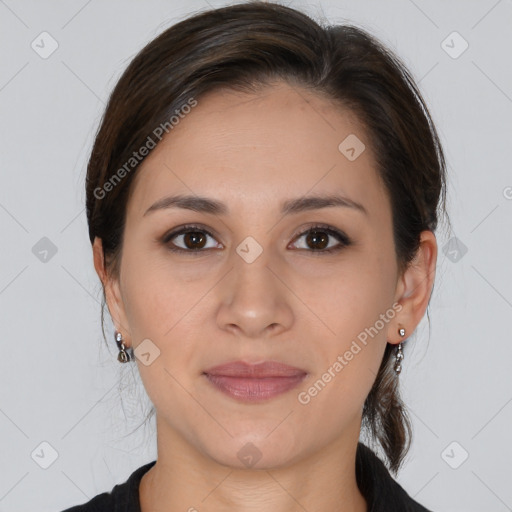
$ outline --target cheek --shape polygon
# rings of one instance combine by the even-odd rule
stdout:
[[[171,287],[166,287],[162,281],[156,280],[146,268],[128,273],[124,281],[124,301],[128,322],[129,322],[134,344],[137,344],[141,338],[156,336],[160,332],[166,317],[170,320],[169,315],[170,311],[169,304],[172,299]]]
[[[133,347],[137,354],[136,361],[141,379],[147,393],[157,410],[164,411],[169,408],[176,410],[185,410],[191,406],[190,396],[183,390],[190,387],[189,380],[194,373],[197,354],[192,340],[197,338],[192,328],[197,329],[197,318],[194,322],[193,306],[200,296],[196,288],[192,290],[184,286],[172,272],[148,263],[142,264],[133,259],[126,266],[123,292],[127,319],[132,337]]]
[[[345,343],[349,340],[356,339],[360,335],[360,340],[364,341],[367,330],[372,328],[383,314],[392,306],[394,288],[391,278],[392,273],[381,258],[366,255],[355,259],[337,274],[333,273],[317,293],[316,301],[322,301],[324,305],[325,323],[330,326],[331,338],[334,331],[336,338]],[[372,330],[373,335],[370,339],[386,333],[380,321],[377,326],[379,333],[377,334]]]
[[[164,388],[168,386],[169,374],[165,374],[164,369],[183,380],[188,370],[194,372],[194,357],[198,358],[194,340],[202,338],[201,326],[204,325],[204,318],[198,318],[202,310],[198,302],[211,286],[199,279],[196,283],[185,283],[182,274],[171,267],[168,261],[162,261],[161,256],[151,258],[151,254],[146,254],[126,251],[127,259],[123,262],[122,289],[126,315],[134,350],[145,340],[149,339],[151,343],[146,342],[150,352],[154,343],[154,351],[159,355],[148,367],[138,360],[141,375],[148,387],[158,394],[160,388],[156,385],[155,378]],[[164,374],[164,381],[160,382],[161,374]]]
[[[335,283],[330,282],[328,290],[323,289],[324,306],[322,318],[330,330],[318,350],[322,352],[319,374],[314,377],[321,379],[320,388],[325,383],[330,390],[323,398],[334,403],[340,400],[354,407],[365,399],[375,379],[385,350],[389,324],[396,315],[396,310],[393,306],[393,296],[394,288],[389,276],[393,274],[385,267],[383,258],[370,257],[358,259],[351,271],[335,277]]]
[[[126,238],[123,253],[121,280],[121,285],[126,314],[135,343],[146,337],[160,337],[170,329],[183,306],[183,300],[187,293],[187,289],[178,282],[179,278],[169,266],[169,262],[164,260],[160,256],[160,248],[155,247],[149,248],[147,239],[138,241],[135,236]]]

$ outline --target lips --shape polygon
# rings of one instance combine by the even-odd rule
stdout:
[[[242,361],[235,361],[216,366],[209,369],[204,372],[206,375],[251,378],[289,377],[294,377],[303,376],[307,373],[306,371],[286,364],[273,361],[267,361],[255,364],[246,363]]]
[[[282,394],[296,387],[307,375],[307,371],[288,365],[273,361],[267,361],[256,364],[251,364],[240,361],[236,361],[213,367],[204,372],[207,379],[216,389],[238,401],[245,402],[257,402],[267,400]]]

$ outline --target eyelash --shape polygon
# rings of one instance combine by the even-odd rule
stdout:
[[[351,239],[342,232],[331,226],[326,224],[315,224],[293,238],[295,240],[314,231],[324,232],[336,239],[341,243],[329,249],[299,249],[318,255],[327,253],[330,254],[335,253],[351,245],[352,243]],[[177,253],[185,253],[196,256],[200,255],[209,249],[185,249],[177,247],[172,247],[169,242],[175,237],[190,232],[201,232],[215,239],[214,235],[200,225],[190,224],[181,227],[177,230],[167,234],[162,239],[162,243],[168,246],[168,250]]]

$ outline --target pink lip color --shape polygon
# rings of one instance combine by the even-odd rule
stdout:
[[[248,402],[254,402],[266,400],[293,389],[303,380],[307,373],[303,370],[284,364],[271,361],[257,364],[248,364],[240,361],[214,367],[204,372],[207,379],[220,391],[238,400]]]

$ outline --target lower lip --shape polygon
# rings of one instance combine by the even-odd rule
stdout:
[[[205,374],[209,382],[222,392],[238,400],[248,402],[253,402],[264,401],[289,391],[297,386],[305,378],[306,374],[296,376],[284,377],[248,378]]]

